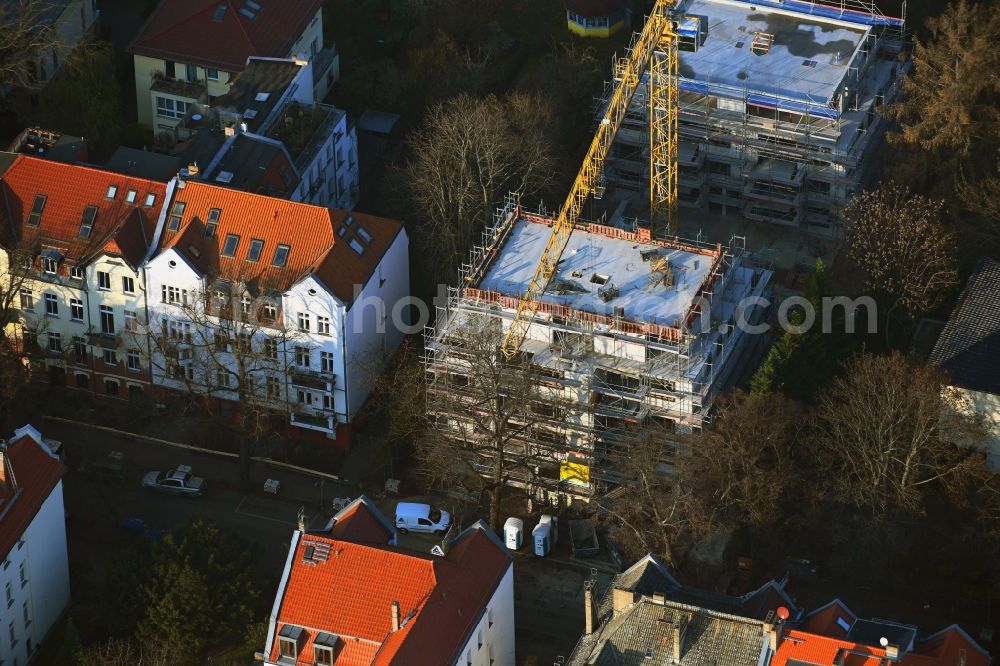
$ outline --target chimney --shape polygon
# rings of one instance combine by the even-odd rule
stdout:
[[[683,636],[680,618],[677,618],[672,624],[671,647],[673,664],[680,664],[681,656],[681,643]]]
[[[196,176],[199,172],[199,168],[197,162],[193,162],[188,165],[187,169],[190,176]]]
[[[306,516],[305,512],[304,507],[300,507],[298,514],[298,530],[301,532],[305,532],[306,528]]]
[[[887,659],[891,662],[896,661],[899,657],[899,647],[890,643],[885,646],[885,654]]]
[[[769,648],[772,654],[776,652],[780,641],[784,625],[789,616],[789,610],[782,606],[772,613],[769,613],[764,625],[764,631],[768,638]]]
[[[397,632],[400,628],[400,603],[397,601],[392,601],[391,606],[391,614],[392,632]]]
[[[588,580],[585,584],[584,602],[585,620],[585,635],[591,635],[594,630],[594,616],[593,585],[593,581]]]
[[[615,612],[619,612],[624,610],[635,602],[635,592],[628,590],[624,590],[617,588],[613,588],[612,593],[612,607]]]

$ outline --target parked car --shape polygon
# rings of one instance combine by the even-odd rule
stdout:
[[[442,534],[448,530],[451,522],[451,515],[446,511],[433,508],[428,504],[420,503],[399,502],[396,506],[396,514],[395,525],[399,532],[405,534],[410,531]]]
[[[202,495],[207,487],[207,482],[202,478],[191,475],[192,467],[185,465],[181,465],[170,471],[152,471],[146,474],[142,482],[143,487],[169,494],[197,497]]]

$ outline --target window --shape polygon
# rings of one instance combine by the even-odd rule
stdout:
[[[330,647],[315,645],[314,644],[313,649],[316,666],[332,666],[333,662],[333,649]]]
[[[15,629],[14,622],[9,622],[9,635],[10,643],[11,647],[15,646],[17,642],[16,634]],[[13,602],[11,601],[7,604],[9,605]]]
[[[89,205],[85,207],[82,217],[79,233],[80,238],[89,238],[91,234],[98,210],[97,206]]]
[[[226,369],[222,368],[216,368],[216,386],[224,388],[229,388],[230,384],[230,373]]]
[[[215,237],[216,231],[221,213],[221,209],[215,208],[209,210],[209,212],[205,225],[204,236],[210,238]]]
[[[267,394],[269,398],[276,398],[280,397],[281,390],[280,389],[280,383],[278,378],[269,376],[270,377],[266,377],[266,384]]]
[[[332,373],[334,370],[334,353],[324,351],[320,353],[322,371],[326,373]]]
[[[103,349],[103,363],[108,366],[117,366],[118,363],[116,351],[111,349]]]
[[[362,255],[365,251],[365,247],[355,238],[351,238],[348,244],[358,255]]]
[[[185,115],[190,105],[189,103],[179,100],[157,96],[156,99],[156,110],[159,117],[171,119],[182,119]]]
[[[108,199],[114,199],[117,193],[118,187],[115,185],[110,185],[107,190],[106,197]]]
[[[334,410],[334,403],[332,397],[328,394],[324,394],[322,402],[323,402],[323,409],[328,410]]]
[[[127,352],[127,362],[126,364],[129,371],[137,371],[141,370],[141,362],[139,349],[129,349]]]
[[[311,324],[310,321],[310,314],[299,312],[298,315],[298,331],[309,332]]]
[[[130,204],[134,204],[137,196],[137,190],[131,189],[127,191],[125,199],[126,202]]]
[[[25,310],[33,310],[34,305],[33,298],[33,294],[30,289],[22,288],[20,291],[20,309]]]
[[[487,618],[488,620],[488,627],[492,627],[494,623],[493,609],[492,608],[488,608]]]
[[[261,307],[260,316],[261,322],[270,323],[276,321],[277,309],[275,305],[270,303],[266,303]]]
[[[161,302],[175,304],[187,304],[187,291],[188,290],[166,285],[161,285]]]
[[[7,605],[9,608],[13,604],[14,600],[12,584],[8,581],[5,586]]]
[[[129,294],[135,294],[134,283],[134,278],[127,276],[122,276],[122,289],[124,293]]]
[[[276,340],[270,338],[264,339],[263,348],[265,355],[268,359],[274,360],[278,360],[278,345]]]
[[[26,223],[29,226],[38,226],[40,223],[40,219],[45,207],[47,197],[44,195],[36,194],[30,211]]]
[[[100,318],[101,332],[105,334],[114,334],[115,330],[114,323],[114,317],[113,308],[110,306],[102,306],[99,307],[100,313]]]
[[[138,322],[137,311],[131,310],[124,310],[124,330],[131,332],[138,332]]]
[[[240,238],[237,234],[227,234],[221,253],[221,256],[226,257],[234,257],[237,249]]]
[[[325,316],[317,316],[317,332],[324,335],[330,335],[330,319]]]
[[[155,203],[156,199],[156,195],[153,193],[148,193],[145,198],[144,203],[144,207],[152,207]]]
[[[186,67],[186,79],[190,82],[194,82],[198,80],[197,67],[196,65],[188,64],[184,67]]]
[[[30,353],[36,351],[39,348],[37,334],[34,332],[23,328],[22,333],[23,344],[25,351]]]
[[[355,233],[366,245],[371,243],[373,239],[369,232],[361,226],[359,226]]]
[[[206,71],[206,76],[209,81],[219,81],[219,70],[215,69],[208,68]],[[225,5],[219,6],[225,11]]]
[[[310,359],[311,355],[309,349],[304,347],[295,347],[295,364],[300,367],[307,368],[310,366]]]
[[[73,341],[74,353],[77,363],[83,364],[86,363],[88,357],[87,348],[87,343],[85,337],[74,336]]]
[[[289,659],[293,660],[297,659],[297,647],[294,641],[281,637],[279,640],[279,657],[283,659]]]
[[[247,296],[245,295],[240,298],[240,307],[242,315],[250,315],[252,306],[252,300]]]
[[[312,404],[313,397],[311,392],[299,389],[297,392],[297,399],[300,404],[308,405]]]
[[[23,614],[23,619],[25,628],[29,627],[31,623],[29,608],[29,601],[24,601],[22,610]]]
[[[264,241],[259,239],[252,239],[249,248],[247,256],[247,261],[256,262],[258,261],[262,252]]]
[[[70,269],[70,277],[73,279],[82,279],[85,277],[85,273],[83,267],[75,266]]]
[[[116,396],[119,394],[119,382],[114,380],[106,379],[105,382],[105,392],[107,395]]]
[[[48,274],[56,274],[58,267],[58,262],[54,258],[50,257],[42,257],[42,267],[44,272]]]
[[[98,285],[98,290],[111,290],[110,274],[102,271],[97,271]]]
[[[71,312],[71,319],[75,321],[83,321],[83,315],[84,313],[82,300],[74,298],[70,300]]]
[[[252,352],[252,335],[247,332],[242,332],[237,335],[237,350],[245,354]]]
[[[168,337],[174,340],[190,343],[192,342],[192,328],[189,322],[168,321],[167,326],[166,325]]]
[[[290,249],[288,245],[281,244],[276,247],[272,262],[272,265],[276,267],[283,267],[286,265]]]
[[[61,353],[62,349],[61,342],[61,338],[59,333],[51,332],[48,335],[48,347],[49,351],[57,353]]]
[[[58,315],[58,303],[56,295],[47,293],[44,296],[46,314],[50,316],[57,317]]]
[[[168,231],[176,231],[179,229],[186,206],[186,202],[175,202],[172,209],[167,226]]]

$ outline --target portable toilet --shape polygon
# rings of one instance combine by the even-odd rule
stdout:
[[[533,551],[536,556],[545,556],[550,552],[551,546],[551,541],[550,532],[551,524],[540,522],[534,528],[532,532],[533,542]]]
[[[540,524],[545,524],[549,525],[551,545],[554,546],[558,541],[558,518],[549,514],[542,514],[540,518]]]
[[[505,544],[508,549],[514,551],[519,550],[523,542],[523,521],[515,517],[509,517],[506,521],[504,525]]]

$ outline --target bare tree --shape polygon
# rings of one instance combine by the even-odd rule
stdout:
[[[544,443],[546,439],[553,441],[558,437],[544,427],[548,402],[540,393],[536,370],[526,355],[508,362],[501,351],[502,337],[499,319],[470,314],[461,324],[454,324],[447,332],[444,344],[448,349],[436,358],[427,371],[433,378],[427,388],[428,414],[437,427],[417,442],[416,455],[423,475],[436,485],[446,488],[475,488],[485,496],[490,524],[495,530],[499,529],[500,508],[509,484],[514,483],[530,488],[534,485],[539,465],[552,462],[551,450]]]
[[[279,299],[254,298],[246,282],[218,280],[207,290],[190,293],[178,304],[179,312],[160,311],[153,315],[147,326],[152,366],[191,404],[197,405],[213,416],[224,416],[228,413],[237,438],[242,481],[248,482],[250,458],[272,426],[271,416],[289,413],[289,401],[285,393],[290,363],[287,355],[308,353],[310,347],[298,334],[286,325],[278,308]]]
[[[955,442],[974,442],[983,436],[981,426],[972,418],[955,409],[943,399],[944,378],[937,369],[916,364],[896,352],[889,356],[859,355],[848,363],[845,376],[838,378],[820,400],[816,422],[817,430],[812,443],[816,452],[824,456],[828,467],[825,477],[834,497],[840,497],[876,516],[903,511],[920,511],[927,493],[964,480],[982,466],[982,459],[973,446],[957,446]]]
[[[0,90],[9,87],[31,88],[37,85],[36,72],[39,61],[51,51],[58,51],[63,48],[57,32],[56,20],[64,8],[63,4],[49,0],[17,0],[0,3]]]
[[[941,221],[943,202],[912,193],[905,186],[890,182],[856,196],[844,211],[849,222],[848,241],[850,254],[866,275],[868,289],[872,290],[885,307],[886,334],[888,339],[889,319],[896,307],[902,307],[911,318],[935,308],[953,287],[957,286],[956,245],[953,235]]]
[[[408,142],[414,158],[406,168],[411,198],[427,224],[416,237],[427,259],[427,265],[439,280],[446,277],[464,255],[481,228],[490,222],[495,208],[510,190],[525,195],[538,191],[551,177],[554,162],[551,152],[552,113],[545,99],[539,95],[515,92],[502,99],[492,95],[482,98],[461,94],[430,109],[421,128],[415,131]]]
[[[28,301],[23,300],[22,291],[30,286],[37,274],[34,263],[38,253],[37,242],[26,245],[16,245],[2,250],[3,263],[0,267],[0,425],[4,424],[8,405],[29,378],[27,356],[38,351],[37,341],[49,322],[45,317],[34,317],[25,310],[32,298],[28,296]]]
[[[84,666],[167,666],[188,658],[184,655],[172,654],[173,650],[163,644],[146,644],[141,648],[129,640],[112,638],[77,651],[74,657],[74,663]]]

